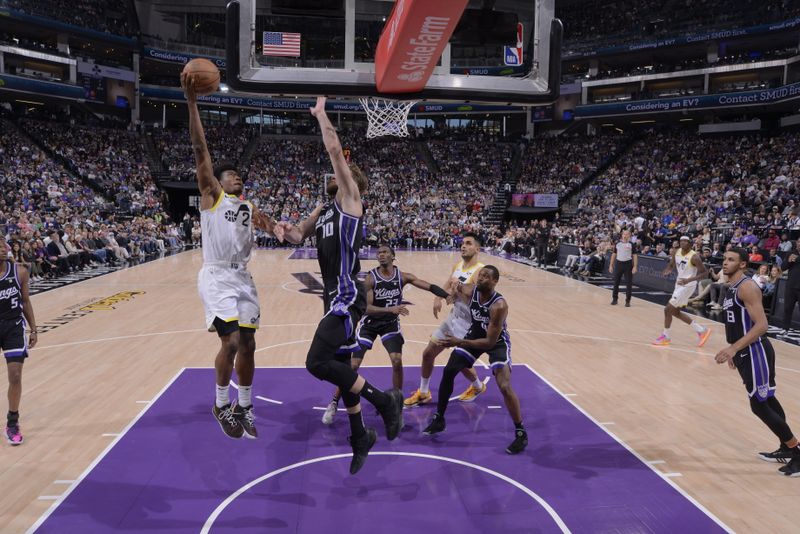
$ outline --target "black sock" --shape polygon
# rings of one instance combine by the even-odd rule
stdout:
[[[371,385],[369,382],[366,381],[359,395],[367,400],[380,410],[381,410],[389,406],[390,402],[390,397],[379,389]]]
[[[349,413],[348,414],[349,421],[351,430],[351,434],[353,439],[357,439],[365,434],[365,428],[363,422],[361,411],[353,414]]]
[[[17,411],[9,411],[7,415],[7,426],[14,426],[18,425],[19,416],[19,412]]]
[[[515,429],[518,430],[525,430],[522,422],[518,422],[520,423],[514,423],[515,425]]]

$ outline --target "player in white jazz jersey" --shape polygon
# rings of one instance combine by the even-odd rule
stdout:
[[[676,285],[672,296],[664,309],[664,332],[651,344],[659,346],[666,346],[671,343],[670,330],[673,317],[676,317],[692,327],[698,335],[698,346],[704,346],[710,335],[710,329],[699,324],[688,315],[679,309],[687,305],[697,286],[698,281],[708,276],[707,270],[699,255],[692,249],[691,240],[688,236],[681,236],[680,241],[680,247],[671,258],[669,263],[663,272],[665,276],[669,274],[673,268],[677,269]]]
[[[257,437],[251,400],[254,371],[255,332],[259,324],[260,310],[256,288],[247,267],[254,241],[253,225],[270,233],[274,230],[274,221],[258,211],[249,201],[243,200],[244,183],[235,166],[230,164],[224,164],[214,168],[208,151],[196,101],[193,76],[182,75],[181,82],[186,95],[189,111],[189,130],[196,161],[198,185],[201,195],[201,218],[203,265],[198,276],[198,288],[205,312],[206,326],[210,331],[216,331],[222,343],[215,360],[216,378],[216,397],[213,413],[225,434],[233,438],[247,437],[253,439]],[[229,386],[234,365],[239,383],[237,405],[229,401]]]
[[[431,402],[433,398],[429,388],[429,382],[432,374],[435,358],[447,347],[443,344],[449,336],[463,339],[473,322],[469,304],[457,300],[446,319],[433,334],[423,353],[420,386],[412,395],[404,400],[404,406],[408,408]],[[465,233],[463,239],[461,248],[462,260],[457,263],[443,287],[445,291],[454,291],[458,284],[471,284],[476,282],[478,273],[485,266],[477,260],[481,245],[480,238],[473,233]],[[486,385],[479,380],[474,368],[465,368],[461,373],[470,381],[470,386],[457,399],[462,402],[472,402],[479,395],[486,391]],[[435,297],[433,311],[436,318],[441,310],[444,299]]]

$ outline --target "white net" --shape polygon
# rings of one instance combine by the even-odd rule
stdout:
[[[377,137],[389,135],[401,137],[407,137],[409,134],[407,124],[408,115],[411,108],[417,101],[397,101],[374,97],[364,97],[359,99],[367,115],[368,121],[367,138],[370,139]]]

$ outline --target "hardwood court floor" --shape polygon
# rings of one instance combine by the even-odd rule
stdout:
[[[633,308],[611,307],[609,291],[502,259],[483,257],[501,268],[498,290],[508,298],[514,363],[527,363],[577,405],[631,447],[638,454],[736,531],[790,531],[796,528],[791,511],[800,496],[800,481],[777,475],[777,466],[756,459],[757,450],[774,450],[777,441],[751,413],[738,374],[712,362],[714,353],[725,344],[723,327],[715,322],[713,335],[704,349],[696,349],[694,332],[682,323],[674,324],[672,347],[650,347],[649,342],[661,332],[663,314],[659,306],[634,298]],[[202,252],[191,251],[33,296],[38,325],[52,328],[42,334],[24,369],[21,420],[26,442],[19,447],[4,446],[0,459],[0,532],[22,532],[36,521],[182,367],[211,367],[217,347],[216,335],[205,332],[196,283]],[[291,250],[257,251],[250,267],[259,290],[262,307],[262,328],[257,335],[257,366],[301,365],[323,307],[319,296],[305,288],[318,272],[316,260],[289,260]],[[405,298],[414,304],[402,322],[406,340],[405,363],[416,367],[426,340],[438,323],[431,314],[432,295],[410,287]],[[774,340],[778,359],[778,395],[796,432],[800,432],[800,348]],[[399,252],[396,265],[440,285],[459,256],[449,253]],[[380,345],[367,355],[366,364],[387,365],[388,358]],[[522,406],[526,421],[535,419],[537,406]],[[328,399],[329,387],[320,384],[320,404]],[[208,403],[212,406],[214,386],[208,383]],[[377,263],[367,259],[361,263],[366,270]],[[257,371],[254,394],[270,395],[258,389],[258,375]],[[406,381],[406,394],[418,385]],[[441,374],[437,370],[432,383],[435,389]]]

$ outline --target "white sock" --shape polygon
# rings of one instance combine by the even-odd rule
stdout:
[[[251,394],[252,386],[245,386],[239,385],[238,392],[238,404],[244,408],[252,406]]]
[[[663,336],[669,339],[670,339],[670,330],[669,328],[665,328],[663,331]]]
[[[420,388],[419,388],[421,393],[429,393],[429,386],[430,378],[427,378],[421,377],[420,384]]]
[[[478,378],[476,378],[474,382],[472,384],[473,387],[479,391],[483,389],[483,382]]]
[[[695,321],[691,321],[693,322],[689,325],[696,331],[694,332],[701,333],[703,332],[707,329],[702,325],[701,325]]]
[[[229,385],[223,386],[216,385],[216,401],[215,401],[217,408],[221,408],[229,404],[230,404],[229,393]]]

